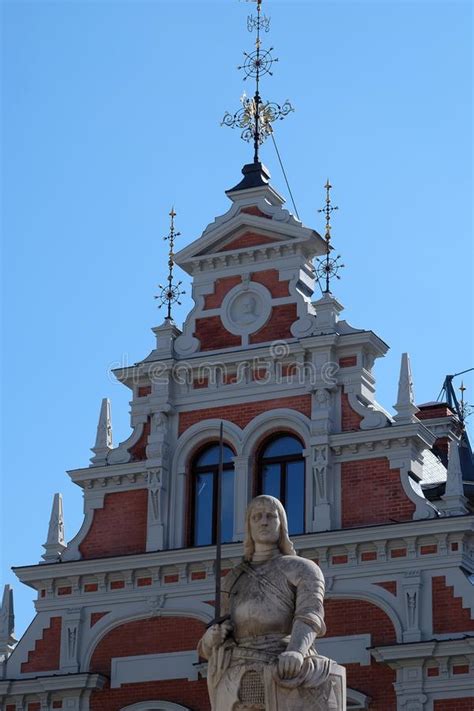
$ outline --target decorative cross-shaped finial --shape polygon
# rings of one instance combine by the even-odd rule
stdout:
[[[255,50],[249,53],[244,52],[244,63],[237,68],[245,73],[244,80],[251,78],[255,79],[255,91],[253,97],[249,98],[244,94],[241,99],[242,108],[233,114],[226,112],[222,120],[221,125],[242,129],[241,136],[244,141],[253,141],[254,149],[254,163],[259,163],[259,147],[273,131],[272,123],[282,119],[294,110],[288,100],[281,105],[274,102],[265,102],[260,95],[260,78],[266,74],[272,75],[271,66],[279,60],[272,56],[273,46],[268,50],[262,49],[261,36],[261,31],[269,32],[270,19],[261,13],[262,0],[256,0],[257,6],[257,17],[249,16],[247,20],[247,27],[250,32],[256,30]]]
[[[176,283],[173,282],[174,258],[174,245],[176,237],[180,236],[180,232],[175,232],[174,220],[176,213],[173,206],[170,212],[170,233],[162,239],[169,242],[168,270],[167,285],[159,285],[160,293],[153,298],[159,299],[158,309],[166,304],[167,310],[166,320],[172,320],[171,312],[173,303],[181,304],[179,299],[185,292],[180,289],[182,282],[180,281]]]
[[[330,256],[331,250],[331,216],[332,212],[338,210],[338,206],[331,205],[331,192],[332,186],[328,178],[325,185],[326,193],[326,197],[325,206],[317,211],[320,213],[325,213],[326,219],[325,231],[326,251],[326,257],[323,259],[318,259],[316,271],[317,277],[325,280],[325,286],[324,293],[330,293],[330,282],[332,278],[341,279],[337,272],[346,265],[340,263],[341,255],[337,255],[335,258]]]

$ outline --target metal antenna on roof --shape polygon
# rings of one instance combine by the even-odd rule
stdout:
[[[340,263],[341,255],[331,258],[331,216],[332,212],[338,210],[338,206],[333,206],[331,202],[331,196],[330,192],[332,188],[328,177],[325,185],[326,193],[326,197],[325,206],[317,211],[320,213],[325,213],[326,219],[325,231],[326,251],[326,257],[317,260],[317,264],[316,273],[318,277],[325,280],[326,287],[323,293],[330,293],[330,283],[332,278],[341,279],[337,272],[346,265]]]
[[[269,32],[270,19],[261,13],[262,0],[251,0],[257,2],[257,17],[252,15],[247,18],[247,27],[250,32],[256,30],[255,50],[249,53],[244,52],[244,63],[237,68],[245,73],[244,80],[251,78],[255,79],[255,91],[252,98],[246,97],[245,92],[241,98],[242,108],[233,114],[226,112],[222,120],[221,125],[242,129],[241,135],[242,139],[249,142],[253,140],[254,150],[254,163],[259,163],[259,147],[272,132],[272,123],[282,119],[294,110],[288,99],[281,105],[263,100],[260,94],[260,83],[261,77],[267,74],[272,75],[272,65],[279,60],[272,56],[273,47],[267,50],[262,49],[261,36],[261,31]]]
[[[176,237],[180,236],[180,232],[175,232],[174,221],[176,214],[172,206],[170,213],[170,233],[162,239],[169,241],[168,270],[167,285],[159,285],[160,293],[153,298],[160,300],[157,308],[161,308],[166,305],[167,313],[166,320],[172,321],[172,305],[175,303],[181,305],[180,298],[185,292],[180,289],[182,282],[173,283],[174,257],[174,245]]]

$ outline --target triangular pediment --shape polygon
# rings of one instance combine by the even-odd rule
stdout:
[[[175,262],[188,272],[192,272],[193,264],[207,258],[213,258],[221,255],[229,257],[264,247],[282,248],[284,244],[294,245],[299,242],[309,257],[325,254],[325,242],[316,231],[306,227],[287,210],[283,208],[283,199],[269,186],[262,188],[243,191],[232,197],[233,204],[227,213],[216,218],[204,231],[200,237],[175,255]]]
[[[254,247],[278,243],[288,239],[287,235],[275,234],[266,230],[260,229],[243,224],[229,234],[225,235],[219,240],[210,244],[201,252],[196,256],[206,256],[223,252],[247,250]]]

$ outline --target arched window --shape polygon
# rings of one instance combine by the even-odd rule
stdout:
[[[197,546],[214,544],[216,540],[217,506],[217,480],[219,465],[219,444],[215,443],[207,447],[197,455],[192,464],[192,544]],[[231,542],[233,538],[234,496],[234,469],[233,460],[234,454],[228,445],[224,445],[223,450],[222,505],[222,542]]]
[[[285,508],[287,513],[290,534],[300,534],[304,532],[305,484],[305,464],[303,456],[303,446],[297,437],[285,434],[274,438],[265,444],[260,453],[259,460],[259,472],[258,483],[260,493],[271,495],[279,499]]]

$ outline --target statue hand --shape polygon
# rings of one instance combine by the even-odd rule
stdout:
[[[203,642],[208,648],[213,648],[219,646],[224,643],[224,642],[231,633],[233,629],[232,621],[226,620],[222,623],[213,625],[204,633]]]
[[[291,651],[287,651],[280,654],[278,660],[278,673],[281,679],[290,679],[298,676],[303,666],[304,658],[300,652]]]

